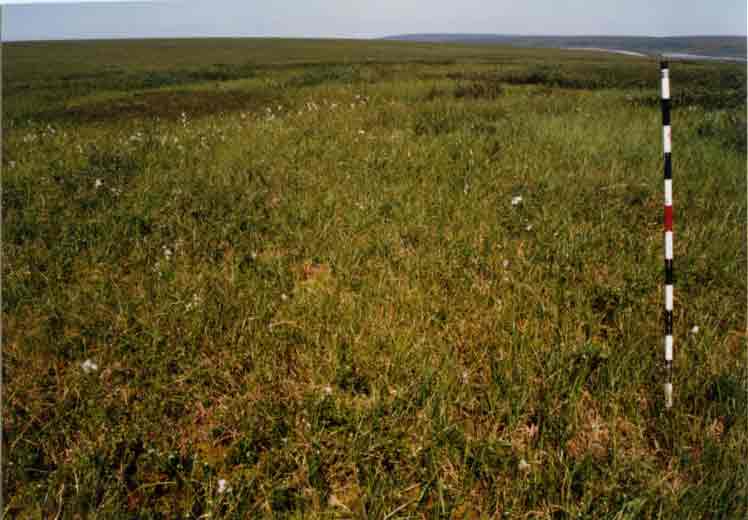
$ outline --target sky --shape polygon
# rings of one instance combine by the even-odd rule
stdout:
[[[309,0],[175,0],[128,2],[106,1],[83,3],[58,3],[53,0],[0,0],[4,4],[2,14],[2,37],[4,41],[21,40],[96,38],[234,36],[265,37],[332,37],[368,38],[407,33],[491,33],[537,35],[635,35],[658,36],[694,35],[746,35],[748,12],[746,0],[492,0]]]

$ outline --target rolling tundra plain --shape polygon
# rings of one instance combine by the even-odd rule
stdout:
[[[658,63],[651,59],[586,52],[476,45],[371,41],[225,39],[15,43],[3,45],[2,233],[2,467],[4,515],[9,518],[741,518],[748,514],[746,384],[746,72],[743,65],[671,61],[675,231],[675,325],[674,408],[664,408],[662,144]]]

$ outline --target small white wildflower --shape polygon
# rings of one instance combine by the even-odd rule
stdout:
[[[219,481],[218,479],[218,486],[217,491],[219,494],[223,494],[225,492],[229,489],[227,483],[228,482],[224,479],[220,479]]]
[[[326,395],[331,395],[333,391],[331,386],[328,385],[323,388],[323,393]]]
[[[467,370],[464,370],[461,375],[461,383],[463,384],[467,384],[469,381],[469,374]]]
[[[257,253],[253,251],[250,256],[253,260],[257,259]]]
[[[520,471],[525,472],[529,472],[531,468],[531,466],[525,459],[521,459],[518,466]]]
[[[173,253],[172,249],[166,246],[162,246],[163,253],[166,259],[168,260],[172,257]]]
[[[521,196],[513,196],[511,200],[511,204],[512,206],[516,206],[522,203],[523,201],[523,197]]]
[[[365,133],[366,132],[362,129],[361,128],[358,132],[359,135],[364,135]]]
[[[503,268],[508,268],[510,263],[509,261],[505,259],[502,263]]]
[[[530,231],[534,228],[533,227],[531,224],[526,226],[526,231]]]
[[[96,179],[94,184],[97,189],[103,186],[103,181],[100,179]]]
[[[691,333],[694,335],[698,334],[698,333],[700,329],[698,325],[696,325],[691,329]]]
[[[281,299],[284,301],[287,301],[288,300],[288,296],[284,293],[281,295]]]
[[[81,367],[85,373],[96,372],[98,369],[98,365],[90,359],[88,359],[81,363]]]
[[[191,310],[195,309],[199,306],[202,301],[199,295],[195,294],[194,294],[192,299],[186,306],[186,310],[190,311]]]

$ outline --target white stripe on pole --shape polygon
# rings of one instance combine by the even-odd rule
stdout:
[[[663,127],[663,137],[664,149],[664,153],[671,153],[671,146],[672,148],[671,139],[672,137],[671,126],[668,125]]]
[[[673,260],[674,255],[673,250],[673,233],[669,231],[665,233],[665,260]]]
[[[673,310],[673,302],[674,298],[673,285],[665,285],[665,300],[666,298],[665,306],[666,310],[671,311]]]
[[[668,361],[672,361],[673,357],[673,336],[671,335],[667,335],[665,339],[665,360]]]
[[[666,69],[662,71],[662,99],[670,99],[669,71],[670,70]]]
[[[665,196],[665,206],[672,206],[673,202],[672,193],[672,180],[668,178],[665,182],[664,190]]]
[[[666,405],[667,409],[672,407],[673,397],[673,387],[672,383],[666,383],[665,386],[665,395]]]

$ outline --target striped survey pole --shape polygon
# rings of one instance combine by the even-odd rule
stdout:
[[[665,391],[665,402],[666,408],[672,407],[673,329],[673,311],[674,289],[673,262],[673,216],[671,138],[670,103],[670,90],[668,62],[663,60],[661,64],[662,117],[663,125],[664,175],[664,219],[665,253],[665,361],[666,374]]]

